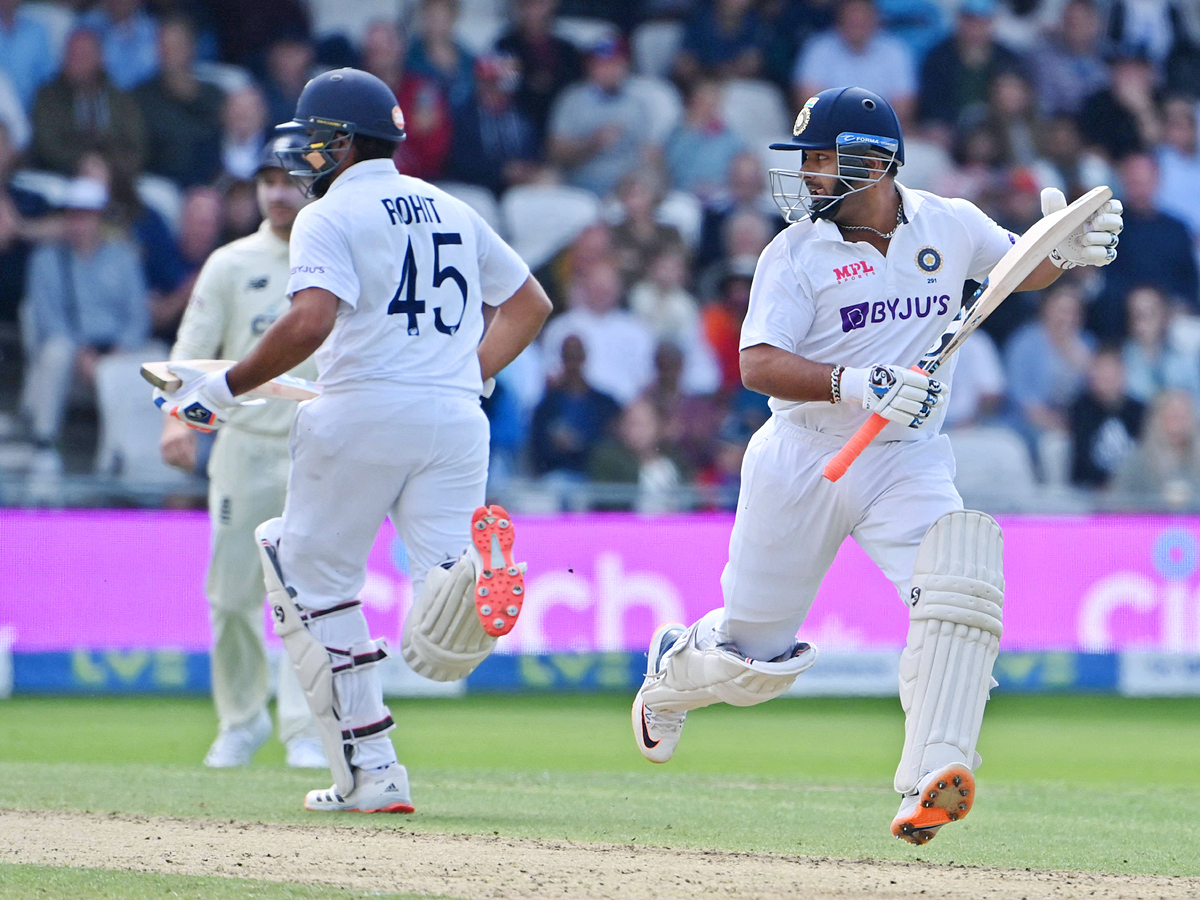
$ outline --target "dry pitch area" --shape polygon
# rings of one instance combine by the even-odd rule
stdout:
[[[274,881],[334,885],[364,891],[397,891],[478,900],[502,898],[620,898],[624,900],[671,900],[696,897],[765,900],[789,896],[853,899],[929,896],[967,900],[1041,900],[1084,897],[1140,900],[1200,897],[1200,879],[1001,869],[983,867],[822,859],[766,854],[684,850],[461,835],[418,834],[368,828],[225,822],[109,814],[9,811],[0,812],[0,862],[112,869],[180,875],[218,875]]]

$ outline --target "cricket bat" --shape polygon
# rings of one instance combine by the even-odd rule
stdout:
[[[321,390],[320,386],[310,381],[290,375],[284,374],[261,385],[247,392],[245,396],[253,398],[280,399],[299,401],[309,400],[320,395]],[[168,393],[178,390],[183,382],[168,370],[169,361],[155,361],[144,363],[141,368],[141,375],[147,382]],[[208,372],[232,366],[235,361],[225,360],[201,360],[173,361]]]
[[[1051,251],[1111,199],[1113,191],[1105,185],[1093,189],[1062,210],[1042,218],[1029,229],[997,263],[971,300],[963,306],[938,340],[913,368],[928,375],[934,374],[991,313],[1048,257]],[[840,479],[854,461],[889,422],[885,417],[874,413],[827,464],[823,470],[824,478],[834,482]]]

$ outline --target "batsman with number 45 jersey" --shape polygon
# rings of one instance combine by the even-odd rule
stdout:
[[[796,637],[843,540],[851,535],[896,587],[910,611],[910,627],[900,666],[900,695],[906,718],[905,740],[893,785],[903,797],[890,831],[915,845],[928,842],[943,825],[965,817],[974,803],[976,748],[1001,633],[1004,592],[1001,530],[989,515],[965,509],[953,483],[955,465],[947,438],[939,433],[953,377],[954,357],[936,372],[936,380],[910,369],[955,319],[966,280],[982,281],[1017,239],[969,202],[906,189],[894,181],[905,155],[898,117],[882,97],[861,88],[828,89],[806,101],[795,122],[792,141],[771,147],[800,153],[799,170],[771,170],[773,195],[790,225],[773,240],[758,260],[740,342],[740,366],[744,385],[770,397],[772,416],[748,444],[722,590],[725,604],[689,626],[665,624],[651,638],[646,677],[631,710],[634,738],[647,760],[666,763],[677,748],[687,711],[719,702],[748,707],[778,697],[817,659],[816,649]],[[1043,289],[1068,267],[1111,263],[1122,225],[1120,203],[1110,200],[1036,267],[1017,290]],[[824,466],[874,412],[891,421],[840,481],[823,478]],[[1041,197],[1044,216],[1066,207],[1062,192],[1048,188]]]
[[[290,434],[291,468],[283,516],[261,524],[256,532],[275,625],[304,691],[335,777],[332,788],[307,793],[305,808],[325,811],[412,812],[408,777],[387,734],[393,727],[376,665],[390,654],[384,641],[371,639],[358,595],[365,583],[367,557],[385,517],[390,517],[408,552],[415,600],[404,625],[402,656],[416,672],[439,681],[468,675],[515,624],[524,596],[524,566],[513,561],[513,524],[502,507],[484,506],[490,429],[478,401],[486,383],[534,339],[552,304],[526,265],[471,208],[428,183],[397,173],[392,157],[405,132],[403,115],[386,83],[365,72],[346,68],[323,73],[305,85],[292,122],[276,127],[277,136],[294,138],[297,146],[281,154],[287,170],[318,198],[299,212],[290,237],[289,307],[245,358],[226,370],[186,378],[170,399],[183,420],[217,425],[240,405],[236,397],[289,370],[315,350],[322,395],[301,405]],[[494,311],[485,330],[484,306]]]

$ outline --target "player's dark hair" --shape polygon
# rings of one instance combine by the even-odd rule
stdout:
[[[356,134],[353,139],[353,143],[358,161],[373,159],[385,159],[390,158],[395,154],[396,144],[393,142],[361,134]]]

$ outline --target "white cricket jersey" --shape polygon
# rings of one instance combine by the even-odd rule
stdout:
[[[277,236],[265,220],[256,232],[219,248],[210,255],[200,271],[171,352],[172,360],[217,358],[239,360],[246,356],[273,322],[287,310],[288,242]],[[298,405],[288,400],[268,400],[264,405],[236,408],[229,413],[228,424],[256,433],[276,435],[287,435]],[[310,358],[293,369],[292,374],[312,380],[316,377],[316,365]]]
[[[740,342],[741,349],[761,344],[775,346],[815,362],[860,367],[881,364],[912,366],[922,357],[958,312],[965,280],[982,281],[1017,239],[967,200],[945,198],[897,185],[903,199],[906,221],[891,240],[886,258],[867,242],[846,242],[835,224],[825,220],[797,222],[784,230],[769,244],[758,259]],[[836,405],[825,401],[796,402],[770,398],[771,410],[802,427],[848,439],[870,415],[850,399]],[[928,426],[918,430],[891,422],[880,435],[882,441],[931,439],[938,433],[946,409],[942,406]],[[954,356],[934,376],[945,383],[952,381]]]
[[[291,235],[289,295],[310,287],[325,288],[341,300],[333,330],[316,354],[320,382],[327,390],[363,384],[390,385],[406,393],[436,389],[478,398],[482,383],[476,352],[484,330],[482,304],[497,306],[509,299],[531,274],[528,266],[469,206],[423,180],[399,174],[390,158],[355,163],[335,180],[325,196],[301,210]]]

